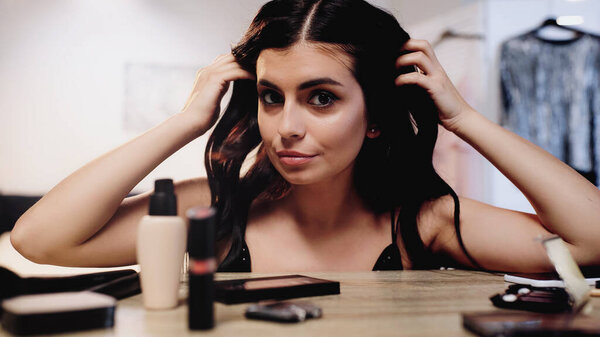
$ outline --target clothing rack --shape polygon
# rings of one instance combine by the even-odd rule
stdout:
[[[432,44],[433,47],[435,47],[441,43],[442,41],[453,38],[454,39],[461,39],[480,40],[484,40],[485,38],[486,37],[482,34],[474,33],[461,33],[457,32],[452,29],[446,29]]]

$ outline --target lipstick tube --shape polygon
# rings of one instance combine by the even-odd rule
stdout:
[[[188,250],[189,254],[189,266],[188,273],[189,277],[188,316],[188,325],[190,330],[206,330],[214,328],[214,273],[216,269],[215,248],[215,222],[216,212],[214,208],[198,207],[193,207],[187,211],[187,216],[189,220]]]

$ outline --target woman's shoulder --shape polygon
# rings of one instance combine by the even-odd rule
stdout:
[[[175,192],[177,196],[180,214],[184,214],[187,209],[196,206],[205,206],[207,207],[211,205],[211,193],[209,184],[207,178],[203,177],[194,178],[178,181],[175,184]]]
[[[455,203],[451,195],[445,195],[440,197],[430,200],[424,202],[417,213],[416,223],[419,234],[422,241],[425,246],[430,248],[435,251],[437,241],[447,229],[454,229]],[[401,207],[396,209],[397,215],[401,211]]]

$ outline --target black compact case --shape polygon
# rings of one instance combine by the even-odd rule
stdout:
[[[562,288],[542,288],[515,284],[508,287],[504,293],[493,295],[490,299],[495,306],[501,308],[522,310],[545,313],[554,313],[567,312],[571,310],[571,304],[569,294]]]
[[[86,291],[70,292],[24,295],[2,301],[3,312],[1,320],[3,329],[15,335],[30,335],[58,333],[94,329],[109,328],[113,326],[116,303],[116,299],[108,295]]]
[[[340,293],[340,282],[309,277],[301,275],[288,275],[281,276],[218,281],[215,282],[215,300],[222,303],[229,304],[233,304],[275,299],[279,300],[286,299],[304,297],[338,294]]]

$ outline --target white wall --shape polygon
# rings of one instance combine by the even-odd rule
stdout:
[[[237,42],[262,1],[161,1],[78,0],[22,1],[0,0],[0,73],[1,77],[0,86],[0,193],[38,194],[46,192],[63,178],[90,160],[133,137],[137,133],[124,130],[123,116],[125,100],[125,73],[127,65],[158,66],[189,69],[185,91],[178,93],[181,109],[192,85],[196,69],[211,62],[216,55],[227,52],[232,42]],[[202,162],[205,136],[180,151],[160,166],[138,186],[138,191],[149,188],[154,177],[163,176],[182,178],[205,174]]]

